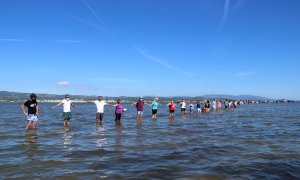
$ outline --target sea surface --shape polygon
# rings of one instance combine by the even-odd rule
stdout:
[[[92,103],[76,103],[78,109],[74,110],[70,128],[63,129],[62,106],[54,110],[49,108],[55,104],[39,103],[40,113],[38,124],[38,130],[24,131],[26,120],[20,110],[20,103],[0,103],[0,179],[16,178],[21,179],[155,179],[300,179],[300,103],[262,104],[253,104],[241,106],[236,109],[197,115],[196,113],[181,117],[178,108],[172,121],[168,117],[168,111],[166,106],[160,107],[157,120],[152,120],[150,107],[146,107],[143,121],[139,122],[135,119],[136,111],[132,106],[124,104],[128,111],[122,116],[122,126],[116,126],[114,120],[114,111],[112,107],[106,107],[102,126],[96,125],[95,120],[96,106]]]

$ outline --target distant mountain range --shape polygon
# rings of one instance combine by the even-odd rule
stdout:
[[[223,99],[244,100],[271,100],[270,98],[258,96],[248,95],[236,95],[238,96],[232,95],[221,95],[215,94],[213,95],[207,95],[192,97],[188,96],[184,96],[164,97],[159,97],[161,101],[162,100],[167,100],[171,99],[176,100],[184,98],[187,99],[214,99],[214,98],[219,99]],[[10,92],[6,91],[0,91],[0,100],[23,100],[28,99],[31,93]],[[38,99],[43,100],[56,100],[63,99],[65,95],[47,94],[36,94],[38,95]],[[92,100],[97,99],[97,96],[74,95],[73,95],[72,94],[72,99],[77,99]],[[121,98],[124,100],[135,100],[138,98],[136,97],[132,97],[122,96]],[[152,99],[155,97],[151,96],[146,96],[143,98],[148,99]],[[105,97],[105,99],[115,99],[120,97]]]

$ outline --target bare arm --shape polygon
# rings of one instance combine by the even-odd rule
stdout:
[[[62,103],[59,103],[56,105],[51,108],[53,109],[62,105],[64,103],[60,102]]]
[[[36,116],[40,115],[39,114],[39,108],[37,104],[36,109]]]
[[[75,110],[76,108],[72,102],[71,105]]]
[[[25,107],[24,103],[21,107],[21,110],[26,117],[28,116],[28,113],[25,112]]]

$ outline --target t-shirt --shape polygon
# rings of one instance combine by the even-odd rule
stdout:
[[[216,101],[213,101],[212,105],[214,109],[215,107],[216,109]]]
[[[61,103],[63,103],[63,112],[71,112],[71,105],[72,101],[70,100],[68,100],[64,99],[64,101],[63,99]]]
[[[28,107],[28,114],[36,114],[37,110],[36,108],[38,104],[36,101],[31,101],[29,100],[25,102],[24,105],[24,106]]]
[[[97,113],[104,113],[104,106],[108,104],[104,101],[100,101],[98,100],[96,101],[95,102],[95,103],[97,107]]]
[[[194,109],[194,105],[192,104],[189,105],[190,109]]]
[[[153,102],[152,107],[153,110],[157,110],[158,108],[158,103],[157,102]]]
[[[181,108],[186,108],[186,103],[185,102],[181,102]]]
[[[143,111],[143,107],[145,103],[143,102],[145,101],[139,101],[141,100],[137,101],[137,111]]]

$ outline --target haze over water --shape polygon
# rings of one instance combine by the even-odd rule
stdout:
[[[115,127],[113,109],[107,106],[102,127],[95,124],[95,116],[96,108],[94,104],[77,104],[78,109],[74,110],[70,129],[64,129],[62,123],[62,109],[49,109],[53,104],[39,103],[40,115],[37,130],[26,133],[24,129],[26,120],[20,111],[20,103],[0,103],[0,179],[9,178],[40,178],[44,179],[55,178],[84,179],[89,178],[163,178],[167,179],[182,178],[192,179],[207,178],[254,178],[283,179],[300,178],[300,103],[280,104],[254,104],[242,106],[234,110],[205,114],[187,116],[183,118],[179,115],[179,110],[177,108],[175,120],[169,120],[167,106],[160,107],[157,121],[151,120],[150,108],[146,107],[144,114],[144,119],[143,123],[137,123],[135,117],[136,109],[126,104],[128,111],[123,115],[121,127]]]

